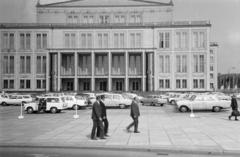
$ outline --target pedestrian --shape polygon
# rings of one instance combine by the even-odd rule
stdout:
[[[238,110],[238,106],[237,102],[236,97],[237,96],[233,95],[231,100],[231,104],[232,112],[230,116],[228,117],[230,121],[232,116],[235,117],[235,120],[238,121],[237,117],[240,116],[240,114]]]
[[[132,123],[127,126],[126,130],[129,132],[131,127],[135,126],[134,127],[134,133],[140,133],[138,130],[138,118],[140,115],[139,107],[138,105],[139,101],[138,97],[134,97],[131,105],[130,116],[132,117],[133,121]]]
[[[107,117],[106,107],[104,103],[105,97],[106,96],[102,95],[101,96],[100,104],[102,113],[102,118],[104,126],[104,136],[108,137],[110,135],[106,134],[108,133],[108,129],[109,123]],[[100,130],[98,126],[97,133],[97,137],[101,136],[100,135]]]
[[[98,126],[99,127],[100,135],[100,139],[105,139],[104,137],[104,133],[102,119],[102,115],[100,103],[100,96],[97,96],[92,108],[92,115],[93,125],[91,135],[91,139],[93,140],[97,140],[96,135],[95,137],[95,133]]]

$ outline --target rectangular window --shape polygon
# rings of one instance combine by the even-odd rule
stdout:
[[[197,79],[193,79],[193,88],[198,88],[198,80]]]
[[[204,55],[199,55],[199,58],[200,68],[199,68],[201,73],[204,73],[204,63],[205,65],[204,59]]]
[[[104,24],[110,23],[110,17],[107,15],[100,15],[99,18],[99,23]]]
[[[160,32],[159,35],[159,48],[170,48],[170,33],[168,32]]]
[[[171,80],[167,79],[165,81],[165,88],[170,88],[170,81]]]
[[[176,82],[176,88],[179,88],[177,89],[181,88],[181,80],[177,79]]]
[[[212,64],[210,67],[210,71],[214,71],[214,66]]]
[[[30,84],[30,80],[25,80],[26,82],[26,89],[30,89],[31,85]]]
[[[37,63],[36,70],[37,74],[42,74],[46,73],[46,56],[37,56]]]
[[[170,56],[168,55],[166,56],[165,57],[165,71],[166,73],[170,73]]]
[[[182,81],[182,88],[187,88],[187,81],[188,80],[184,79]]]
[[[31,57],[29,56],[20,56],[20,73],[31,73]]]
[[[104,39],[103,44],[103,48],[108,48],[108,42],[109,44],[108,39],[108,34],[104,33]]]
[[[182,72],[181,71],[181,57],[182,56],[178,55],[176,57],[176,65],[177,67],[176,68],[178,73]]]
[[[126,22],[126,18],[125,15],[115,15],[114,18],[114,22],[117,23],[125,23]]]
[[[212,78],[213,80],[214,76],[211,72],[210,77],[211,80]]]
[[[159,80],[159,88],[164,88],[164,80]]]
[[[3,80],[3,88],[6,89],[14,89],[14,80]]]
[[[187,72],[187,56],[186,55],[182,55],[182,72],[185,73]]]
[[[187,32],[176,32],[176,48],[183,48],[181,49],[186,48],[187,48],[188,43]]]
[[[204,88],[204,79],[200,79],[200,88]]]
[[[160,73],[164,73],[164,56],[159,56],[159,64],[160,66],[159,71]]]
[[[187,71],[187,56],[185,55],[177,55],[176,58],[176,68],[178,73],[186,73]]]
[[[4,56],[3,59],[3,73],[6,74],[13,74],[14,72],[14,56]]]
[[[39,49],[46,49],[47,47],[47,34],[45,33],[37,33],[36,36],[36,48]]]
[[[141,48],[142,46],[142,37],[141,33],[130,33],[130,47],[133,48]]]
[[[38,89],[42,89],[46,88],[46,80],[38,79],[40,80],[36,80],[36,88]]]
[[[65,44],[65,48],[75,48],[76,46],[76,34],[74,33],[65,33],[64,38]]]
[[[130,17],[130,23],[141,23],[142,21],[142,16],[139,14],[131,14]]]
[[[31,81],[29,80],[21,79],[20,82],[20,88],[23,89],[30,89],[31,87]]]
[[[29,33],[20,33],[20,49],[23,50],[30,50],[31,48],[31,34]]]
[[[5,50],[6,49],[15,50],[15,37],[14,33],[3,33],[2,38],[2,49]]]
[[[214,63],[214,57],[212,56],[210,56],[210,62],[213,63]]]
[[[205,48],[206,46],[206,33],[201,31],[196,31],[198,32],[193,32],[193,48]]]
[[[199,63],[198,62],[198,55],[193,55],[194,69],[195,74],[196,73],[199,72],[198,67]]]
[[[98,48],[108,48],[109,43],[108,38],[108,34],[106,33],[98,33],[98,37],[97,35],[98,39]]]

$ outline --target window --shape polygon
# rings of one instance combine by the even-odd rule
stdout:
[[[31,57],[29,56],[20,56],[20,73],[29,73],[27,74],[31,73]]]
[[[211,80],[212,78],[213,80],[214,76],[211,72],[210,77]]]
[[[80,38],[80,47],[83,48],[92,48],[93,46],[93,41],[92,34],[90,33],[81,33]]]
[[[116,90],[118,91],[122,91],[123,83],[122,81],[117,81],[116,84]]]
[[[104,24],[110,23],[110,19],[109,15],[100,15],[99,18],[99,23]]]
[[[187,32],[176,32],[176,48],[180,48],[183,49],[188,47],[188,39]]]
[[[198,81],[199,80],[195,79],[193,81],[193,88],[198,88]]]
[[[159,88],[164,88],[164,80],[159,80]]]
[[[20,88],[23,89],[30,89],[31,87],[31,81],[30,80],[20,79]]]
[[[197,73],[204,73],[205,69],[205,60],[204,55],[193,55],[194,67],[194,72]]]
[[[184,79],[182,81],[182,88],[187,88],[187,81],[188,80]]]
[[[170,88],[170,81],[171,80],[167,79],[165,81],[165,88]]]
[[[214,57],[212,56],[210,56],[210,62],[213,63],[214,63]]]
[[[204,88],[204,79],[200,79],[200,88]]]
[[[160,69],[160,73],[170,73],[170,56],[169,55],[165,55],[164,57],[164,55],[160,55],[159,58],[159,62],[160,66],[159,71]]]
[[[210,83],[210,88],[213,89],[214,89],[214,83]]]
[[[170,33],[168,32],[160,32],[159,35],[159,48],[170,48]]]
[[[132,84],[132,90],[140,90],[139,87],[139,81],[133,81]]]
[[[76,34],[74,33],[65,33],[65,37],[64,35],[65,39],[65,48],[75,48],[76,46]]]
[[[141,23],[142,22],[142,18],[140,14],[131,14],[130,17],[130,23]]]
[[[130,33],[130,47],[133,48],[140,48],[142,45],[142,38],[141,33]]]
[[[3,73],[6,74],[14,74],[14,56],[4,56],[3,59]]]
[[[214,71],[214,66],[212,64],[210,67],[210,71]]]
[[[176,58],[176,67],[177,65],[176,69],[178,73],[186,73],[187,71],[187,55],[177,55]]]
[[[3,80],[3,88],[6,89],[14,89],[14,80]]]
[[[88,24],[91,23],[89,24],[93,23],[94,18],[93,15],[84,15],[83,18],[83,22],[84,24]]]
[[[90,82],[85,81],[83,84],[83,90],[90,90]]]
[[[47,47],[47,34],[45,33],[37,33],[36,36],[36,48],[39,49],[46,49]]]
[[[71,15],[67,15],[67,23],[78,23],[79,22],[79,18],[78,15],[70,14]]]
[[[114,33],[114,45],[113,43],[114,48],[124,48],[124,42],[125,44],[124,39],[124,33]]]
[[[29,33],[20,33],[20,49],[23,50],[30,50],[31,48],[31,34]]]
[[[159,82],[159,88],[166,88],[166,89],[170,88],[170,80],[168,79],[162,80],[164,79],[160,79]],[[165,83],[165,84],[164,85],[164,83]]]
[[[197,32],[193,32],[193,48],[205,48],[206,46],[206,33],[204,32],[200,32],[202,31],[198,32],[200,31]]]
[[[37,56],[37,63],[36,70],[37,74],[45,74],[46,72],[46,56]]]
[[[98,33],[97,37],[98,43],[97,41],[98,45],[98,48],[108,48],[109,43],[108,38],[108,33]]]
[[[181,88],[181,80],[177,79],[176,82],[176,88]]]
[[[14,33],[6,33],[8,32],[2,34],[2,49],[4,50],[8,49],[13,50],[15,50],[15,37]]]
[[[114,22],[117,23],[126,23],[126,19],[125,15],[115,15],[114,18]]]
[[[46,80],[39,79],[35,81],[37,82],[36,83],[37,87],[35,88],[40,89],[45,89],[46,87]]]

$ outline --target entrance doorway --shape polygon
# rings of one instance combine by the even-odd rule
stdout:
[[[74,79],[62,79],[62,90],[65,91],[73,91],[74,89]]]
[[[95,87],[97,91],[107,91],[107,86],[108,88],[107,83],[107,79],[103,79],[105,78],[101,79],[96,79],[95,83],[96,81],[96,86]]]

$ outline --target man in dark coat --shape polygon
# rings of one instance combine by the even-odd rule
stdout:
[[[140,113],[138,103],[139,102],[138,97],[134,97],[133,102],[132,100],[130,115],[132,117],[133,121],[132,123],[128,125],[126,129],[127,129],[128,133],[130,130],[130,128],[134,126],[134,133],[140,133],[138,130],[138,118],[140,115]]]
[[[104,126],[104,136],[110,136],[106,133],[108,133],[108,129],[109,123],[107,118],[106,107],[104,103],[105,97],[106,96],[102,95],[101,96],[100,104],[102,113],[102,118]],[[100,130],[98,127],[97,131],[97,135],[99,138],[100,134]]]
[[[232,112],[230,116],[229,115],[229,120],[231,120],[231,117],[234,116],[236,121],[238,120],[237,117],[238,116],[240,116],[239,114],[237,100],[236,101],[236,97],[237,96],[233,95],[231,101]]]
[[[104,137],[104,133],[102,119],[102,113],[100,103],[100,98],[99,95],[96,99],[96,100],[93,105],[92,110],[92,115],[93,125],[91,134],[91,138],[92,140],[96,140],[95,134],[97,127],[99,127],[100,135],[100,139],[105,139]]]

